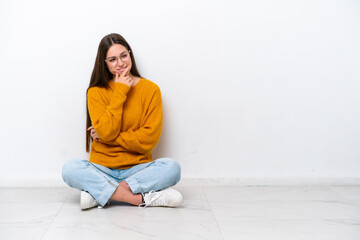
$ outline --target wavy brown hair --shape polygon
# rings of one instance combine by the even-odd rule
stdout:
[[[115,33],[112,33],[107,35],[100,41],[95,62],[93,70],[91,75],[89,87],[88,86],[87,92],[90,88],[96,86],[98,87],[109,88],[109,81],[113,79],[113,75],[108,69],[105,61],[108,50],[112,45],[116,44],[120,44],[124,46],[130,53],[132,63],[132,67],[130,71],[133,76],[141,77],[138,71],[132,49],[126,40],[120,35]],[[86,91],[86,107],[87,113],[86,128],[86,152],[89,152],[90,148],[90,144],[92,140],[90,134],[87,130],[92,124],[91,119],[89,114],[87,98],[87,93]]]

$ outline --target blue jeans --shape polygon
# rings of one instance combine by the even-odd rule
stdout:
[[[63,180],[71,187],[90,193],[100,205],[104,206],[109,200],[119,185],[120,182],[125,181],[129,186],[133,194],[144,193],[150,192],[152,190],[157,191],[175,185],[180,179],[180,166],[175,160],[168,158],[161,158],[148,163],[139,164],[127,169],[111,169],[98,164],[92,163],[86,160],[71,159],[64,164],[62,171]]]

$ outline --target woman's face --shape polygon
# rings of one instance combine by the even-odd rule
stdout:
[[[120,44],[113,44],[108,50],[106,56],[106,63],[110,72],[111,72],[114,76],[117,71],[121,76],[121,74],[128,65],[131,70],[132,64],[130,54],[124,46]]]

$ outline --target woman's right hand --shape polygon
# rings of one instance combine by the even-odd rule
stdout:
[[[130,68],[128,65],[121,74],[121,76],[118,72],[114,73],[116,74],[115,77],[115,82],[117,82],[125,84],[130,87],[132,87],[133,83],[133,81],[131,77],[129,76]]]

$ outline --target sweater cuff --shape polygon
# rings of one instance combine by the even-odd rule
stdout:
[[[131,87],[127,85],[122,83],[116,82],[115,83],[115,90],[118,91],[119,91],[125,94],[125,95],[129,92],[130,88]]]

